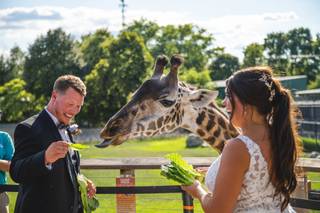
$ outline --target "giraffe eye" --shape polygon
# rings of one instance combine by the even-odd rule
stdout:
[[[172,106],[175,102],[175,100],[170,100],[162,99],[164,100],[160,100],[160,102],[164,107],[168,107]]]

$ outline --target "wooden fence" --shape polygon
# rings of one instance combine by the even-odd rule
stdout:
[[[113,170],[115,169],[120,170],[120,177],[128,177],[135,178],[135,170],[144,169],[142,170],[155,169],[160,169],[161,165],[169,163],[167,159],[156,157],[144,157],[142,158],[112,158],[90,159],[81,159],[81,169],[86,169],[91,170],[96,169]],[[138,187],[134,186],[126,187],[103,187],[97,186],[97,194],[134,194],[157,193],[182,193],[183,209],[183,213],[193,213],[193,202],[191,198],[181,190],[179,186],[156,186]],[[304,178],[298,181],[298,186],[293,198],[292,198],[290,202],[292,206],[299,208],[318,210],[320,210],[320,193],[312,190],[310,186],[310,181]],[[306,172],[316,172],[320,174],[320,159],[299,158],[297,166]],[[185,157],[184,159],[195,167],[209,167],[215,158],[213,157]],[[18,189],[17,185],[4,185],[0,187],[0,191],[17,191]],[[305,210],[300,209],[301,213]]]

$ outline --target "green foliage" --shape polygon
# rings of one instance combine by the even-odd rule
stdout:
[[[203,70],[205,71],[198,72],[193,68],[191,69],[186,71],[181,75],[179,77],[180,80],[195,85],[204,87],[203,86],[212,81],[211,80],[210,75],[208,70]]]
[[[275,73],[283,76],[288,75],[306,75],[309,82],[315,80],[316,76],[320,69],[319,65],[320,59],[320,43],[318,40],[319,36],[317,36],[317,39],[313,42],[311,33],[309,29],[300,27],[301,28],[295,28],[291,30],[286,33],[281,32],[277,33],[271,33],[267,35],[267,38],[265,38],[264,47],[267,57],[268,65],[274,68]]]
[[[153,61],[151,55],[155,58],[160,54],[172,55],[179,52],[186,58],[180,74],[180,79],[196,86],[214,89],[210,80],[224,80],[240,67],[238,58],[224,52],[224,47],[215,48],[213,44],[214,40],[213,36],[204,29],[192,24],[188,24],[175,26],[171,25],[159,26],[156,22],[141,19],[127,26],[115,37],[106,29],[100,29],[92,33],[82,36],[80,41],[76,42],[60,28],[48,31],[45,35],[40,36],[30,46],[26,55],[17,47],[12,48],[10,54],[7,58],[0,55],[0,85],[22,76],[26,83],[25,89],[34,96],[38,106],[44,106],[48,100],[55,80],[58,76],[65,74],[74,74],[85,80],[88,87],[88,94],[84,107],[77,119],[80,123],[90,126],[101,125],[128,100],[129,95],[150,75],[150,66]],[[267,35],[263,45],[255,43],[248,45],[244,51],[244,59],[241,67],[245,67],[266,64],[273,67],[276,75],[307,75],[310,89],[319,88],[320,82],[319,78],[320,66],[320,33],[313,40],[309,28],[294,28],[287,32],[274,32]]]
[[[160,32],[156,37],[156,42],[155,46],[151,50],[153,57],[157,56],[164,53],[168,55],[172,55],[178,53],[182,54],[185,58],[184,68],[189,69],[194,68],[198,71],[202,71],[205,67],[213,54],[212,45],[214,38],[206,30],[195,25],[189,24],[181,25],[176,27],[172,25],[168,25],[161,27]]]
[[[110,44],[109,49],[113,56],[108,59],[108,63],[105,59],[101,59],[90,74],[86,76],[85,81],[88,90],[88,94],[83,109],[79,117],[82,123],[87,122],[88,125],[101,125],[122,106],[126,103],[129,93],[137,89],[150,73],[152,58],[145,46],[141,37],[132,32],[124,32],[119,35],[118,39],[113,40]]]
[[[7,68],[6,61],[3,55],[0,55],[0,85],[2,85],[10,80],[10,78],[11,78]],[[9,78],[8,76],[9,74]]]
[[[1,75],[0,81],[0,85],[2,85],[7,82],[15,78],[22,78],[24,59],[24,54],[19,47],[15,46],[10,51],[10,55],[7,59],[2,55],[0,55],[0,77]]]
[[[316,139],[312,138],[302,138],[303,151],[308,152],[316,151],[320,152],[320,140],[316,141]]]
[[[113,42],[110,46],[110,52],[112,52],[113,57],[109,61],[110,69],[115,81],[116,81],[115,88],[126,96],[131,92],[138,88],[143,81],[151,74],[151,67],[153,60],[149,52],[146,48],[143,42],[142,38],[133,32],[124,32],[119,35],[118,39]]]
[[[74,43],[70,35],[68,35],[60,28],[53,30],[49,30],[45,36],[41,36],[37,38],[33,44],[29,48],[28,53],[25,64],[24,70],[23,77],[27,84],[27,90],[37,97],[37,98],[42,96],[49,97],[51,93],[53,85],[56,79],[60,76],[66,74],[73,74],[77,75],[81,77],[81,75],[78,63],[76,61],[75,52],[73,51]]]
[[[113,38],[111,34],[109,33],[107,29],[98,29],[97,31],[92,34],[89,34],[82,37],[82,40],[80,44],[80,49],[83,55],[82,56],[84,61],[86,65],[86,70],[91,71],[98,62],[102,59],[106,59],[110,56],[108,47],[110,43],[111,43]]]
[[[136,20],[131,24],[122,30],[122,32],[134,32],[141,36],[143,39],[145,45],[150,49],[152,49],[153,45],[155,45],[156,34],[159,32],[160,28],[160,26],[156,23],[152,21],[149,21],[143,18],[139,20]]]
[[[320,73],[316,76],[316,78],[313,82],[312,80],[308,86],[309,89],[313,89],[320,88]]]
[[[25,90],[25,82],[20,79],[14,79],[0,86],[0,108],[4,113],[2,120],[5,122],[15,122],[20,121],[26,118],[36,112],[40,110],[41,108],[33,95]]]
[[[257,43],[252,43],[245,48],[244,52],[243,67],[249,67],[253,66],[262,65],[265,63],[265,58],[263,54],[264,49],[263,45],[261,45]]]
[[[117,106],[116,103],[112,103],[112,98],[114,98],[111,93],[110,88],[112,84],[111,72],[109,68],[109,65],[105,59],[101,59],[98,64],[96,64],[95,68],[85,78],[85,82],[87,89],[87,94],[82,111],[79,114],[76,119],[82,124],[87,126],[98,125],[102,125],[106,120],[106,113],[110,110],[109,114],[114,111],[119,107],[119,108],[122,106]]]
[[[216,56],[209,67],[211,79],[216,80],[223,80],[229,77],[233,72],[237,71],[240,67],[239,61],[237,57],[231,55],[231,54],[226,53],[222,53],[217,55]]]
[[[289,72],[293,75],[299,75],[303,74],[307,75],[308,80],[315,80],[315,77],[319,70],[318,64],[315,60],[315,56],[313,55],[312,38],[310,30],[308,28],[304,28],[297,28],[290,30],[287,34],[287,48],[291,59],[290,61]]]
[[[286,75],[286,73],[288,66],[289,61],[288,60],[286,53],[286,49],[287,37],[285,33],[280,32],[278,33],[273,33],[267,34],[267,36],[264,40],[264,49],[267,55],[267,64],[271,67],[273,68],[275,73],[281,75]]]
[[[214,51],[212,49],[212,45],[214,38],[206,30],[195,25],[189,24],[181,25],[177,26],[171,25],[166,25],[161,27],[154,22],[143,19],[135,21],[130,25],[122,31],[135,32],[140,35],[144,40],[145,44],[151,53],[154,59],[159,55],[164,54],[170,56],[177,53],[181,54],[185,57],[185,61],[184,66],[187,70],[193,68],[199,72],[203,70],[206,66]]]

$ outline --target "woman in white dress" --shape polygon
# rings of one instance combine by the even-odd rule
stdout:
[[[273,77],[271,67],[252,67],[235,72],[227,81],[226,96],[224,103],[227,111],[230,115],[230,122],[239,129],[240,135],[226,143],[222,153],[213,163],[208,170],[205,182],[208,190],[204,189],[197,180],[190,186],[182,186],[182,188],[195,198],[199,199],[203,209],[207,213],[216,212],[220,213],[229,212],[294,212],[289,203],[290,195],[294,190],[297,184],[295,166],[298,153],[298,145],[299,141],[295,121],[297,111],[293,104],[293,100],[288,90],[284,89],[278,80]]]

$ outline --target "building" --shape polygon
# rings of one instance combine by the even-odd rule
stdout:
[[[307,76],[305,75],[298,75],[296,76],[289,76],[277,77],[278,80],[280,80],[281,84],[285,87],[289,89],[294,93],[297,91],[304,90],[308,89],[307,88]],[[225,89],[226,85],[225,80],[221,80],[217,81],[213,81],[213,86],[214,84],[215,89],[219,91],[219,98],[223,99],[225,95]]]

